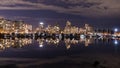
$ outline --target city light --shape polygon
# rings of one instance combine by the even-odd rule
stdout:
[[[44,25],[44,23],[42,22],[40,22],[40,25]]]
[[[118,29],[116,28],[113,30],[116,32],[118,32]]]
[[[85,38],[85,35],[80,35],[80,38],[83,39]]]
[[[66,22],[66,26],[62,28],[61,27],[60,28],[58,24],[53,26],[53,25],[44,26],[44,22],[41,21],[41,23],[40,21],[38,27],[34,28],[36,29],[32,29],[32,25],[30,25],[24,22],[18,21],[9,21],[6,19],[2,19],[0,23],[0,33],[4,36],[13,37],[17,37],[21,36],[26,37],[44,37],[50,35],[48,36],[53,36],[61,38],[64,36],[68,36],[68,38],[70,34],[74,36],[79,36],[79,38],[84,39],[87,37],[94,37],[92,36],[96,37],[98,36],[99,38],[103,38],[103,36],[107,36],[106,37],[111,35],[112,37],[119,38],[120,36],[120,32],[117,31],[119,31],[118,28],[116,28],[114,29],[114,34],[112,34],[113,32],[110,32],[113,30],[103,29],[105,30],[101,29],[93,29],[95,28],[89,25],[90,24],[85,24],[84,27],[73,26],[70,21],[68,21]],[[5,35],[3,34],[6,34],[7,35]],[[3,24],[4,23],[6,24]]]
[[[114,44],[117,45],[118,43],[117,39],[116,41],[115,39]]]
[[[41,48],[44,46],[41,44],[38,46]]]

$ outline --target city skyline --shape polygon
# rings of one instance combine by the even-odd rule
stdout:
[[[0,59],[1,65],[0,63],[0,68],[120,68],[120,14],[120,0],[0,0]]]
[[[97,31],[98,32],[108,32],[112,31],[117,32],[119,33],[119,29],[117,28],[112,29],[114,28],[107,28],[109,27],[105,28],[97,28],[93,26],[95,25],[90,25],[86,23],[81,25],[73,25],[73,23],[69,21],[66,21],[66,25],[64,27],[60,27],[59,23],[55,24],[56,25],[49,24],[47,25],[43,22],[39,22],[36,28],[35,26],[33,29],[33,25],[29,24],[28,24],[25,22],[21,20],[17,21],[18,20],[11,20],[3,18],[0,18],[0,30],[1,32],[0,33],[14,33],[18,32],[21,33],[29,33],[38,32],[43,33],[41,32],[45,33],[43,32],[52,33],[57,33],[58,34],[62,32],[62,33],[67,34],[73,33],[73,34],[78,33],[82,33],[86,34],[83,32],[92,32],[93,33]]]
[[[71,26],[82,27],[85,25],[83,24],[88,24],[95,28],[104,29],[111,29],[112,30],[117,29],[119,32],[119,27],[116,26],[106,27],[107,26],[104,24],[102,24],[102,26],[97,26],[94,24],[92,25],[88,23],[90,22],[84,22],[79,24],[79,22],[77,25],[73,24],[75,23],[69,20],[65,20],[63,24],[62,23],[55,22],[57,23],[53,24],[52,24],[48,22],[41,21],[37,22],[37,25],[35,27],[34,25],[29,23],[24,20],[19,20],[21,19],[17,20],[13,20],[8,18],[0,17],[0,22],[2,23],[3,20],[5,24],[6,22],[7,24],[7,22],[11,24],[15,22],[21,22],[27,25],[27,24],[32,26],[33,31],[34,30],[38,27],[39,27],[40,23],[43,23],[44,25],[44,27],[46,27],[50,25],[50,26],[54,26],[58,25],[61,29],[65,29],[64,28],[67,22],[69,22],[73,25]],[[60,25],[62,24],[62,26]],[[104,25],[105,25],[104,27],[103,25]]]

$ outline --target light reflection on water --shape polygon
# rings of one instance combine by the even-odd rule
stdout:
[[[39,47],[44,47],[44,43],[48,43],[46,45],[52,44],[56,45],[60,45],[60,41],[63,41],[65,46],[66,46],[66,47],[68,50],[71,45],[80,44],[84,44],[85,47],[90,46],[88,45],[93,44],[97,43],[95,44],[104,43],[112,43],[116,46],[117,45],[119,45],[119,40],[113,39],[103,38],[99,39],[95,38],[83,38],[79,39],[71,38],[73,39],[67,38],[65,38],[61,40],[58,38],[49,38],[43,39],[45,38],[39,38],[35,40],[36,39],[24,38],[13,38],[15,39],[9,38],[11,39],[0,39],[0,48],[1,50],[7,48],[11,47],[15,48],[16,47],[20,47],[20,48],[28,45],[33,43],[33,41],[38,41],[36,43],[40,44],[39,45]]]
[[[90,52],[94,53],[95,52],[99,52],[99,51],[104,53],[104,51],[106,52],[110,51],[108,52],[110,53],[114,51],[114,53],[119,53],[119,40],[115,39],[105,38],[82,38],[78,39],[74,38],[66,38],[62,39],[56,38],[39,38],[35,39],[25,38],[13,38],[15,39],[9,38],[11,39],[0,39],[0,50],[1,50],[0,54],[2,53],[2,54],[7,53],[3,56],[9,56],[12,52],[12,56],[15,55],[15,56],[19,54],[16,53],[22,53],[21,56],[22,57],[29,56],[27,57],[31,56],[34,57],[38,56],[38,57],[42,54],[43,58],[45,56],[49,56],[51,52],[54,55],[52,56],[59,55],[66,55],[64,54],[70,52],[70,54],[85,52],[85,53]],[[12,50],[17,50],[15,51]],[[0,57],[1,56],[2,56],[1,54]],[[23,52],[20,52],[21,51]],[[65,53],[64,52],[65,50]]]

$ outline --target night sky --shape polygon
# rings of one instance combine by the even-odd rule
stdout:
[[[58,24],[62,27],[64,27],[67,20],[71,21],[73,25],[79,26],[83,26],[86,22],[87,23],[95,27],[112,28],[118,27],[119,29],[120,21],[120,0],[0,0],[0,16],[6,18],[6,19],[15,20],[21,20],[25,21],[25,22],[33,25],[34,27],[38,25],[41,21],[45,23],[45,25],[52,24],[50,25],[54,25]]]

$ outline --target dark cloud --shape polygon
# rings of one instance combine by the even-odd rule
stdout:
[[[64,13],[68,14],[79,15],[89,17],[107,17],[120,16],[119,11],[120,13],[120,3],[119,5],[120,1],[118,0],[35,0],[37,1],[31,0],[1,0],[0,6],[0,10],[49,10],[54,11],[60,13]]]

